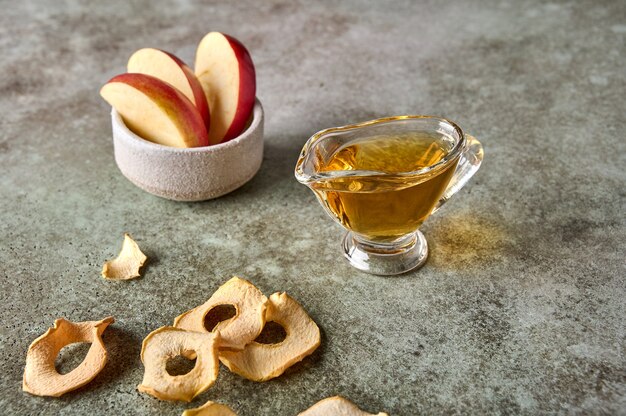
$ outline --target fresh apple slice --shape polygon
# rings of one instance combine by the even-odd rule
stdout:
[[[209,108],[205,94],[200,83],[191,69],[184,62],[174,55],[168,52],[152,48],[144,48],[135,52],[129,59],[127,67],[129,73],[140,73],[150,75],[160,79],[172,85],[185,95],[196,107],[205,122],[207,130],[209,129],[210,117]]]
[[[138,135],[147,140],[164,145],[182,148],[204,146],[208,145],[208,136],[204,121],[193,103],[174,87],[158,78],[144,74],[119,74],[103,86],[100,92],[101,96],[119,112],[128,127]]]
[[[199,44],[196,55],[195,68],[195,73],[204,89],[212,117],[209,132],[209,140],[210,144],[222,143],[238,136],[244,129],[253,109],[256,89],[255,69],[251,58],[245,47],[237,40],[227,35],[217,32],[211,32],[204,37]]]

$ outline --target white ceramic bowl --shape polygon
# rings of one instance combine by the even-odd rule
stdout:
[[[261,103],[256,99],[251,123],[241,135],[225,143],[211,146],[194,148],[175,148],[153,143],[142,138],[129,130],[118,113],[113,109],[111,113],[112,121],[115,159],[118,166],[123,175],[140,188],[152,194],[168,199],[182,201],[200,201],[219,197],[240,187],[251,179],[260,168],[263,156],[263,126],[264,116]]]

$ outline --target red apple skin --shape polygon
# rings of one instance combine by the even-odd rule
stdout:
[[[210,125],[210,111],[203,88],[194,73],[193,70],[180,59],[174,55],[166,51],[162,51],[174,60],[180,66],[188,80],[193,92],[196,107],[205,121],[207,131],[209,131]]]
[[[244,129],[253,109],[256,95],[256,76],[254,64],[248,51],[240,41],[231,36],[223,34],[229,42],[236,56],[239,66],[239,94],[236,114],[222,141],[222,143],[230,140],[240,135]]]
[[[199,81],[189,66],[185,64],[182,60],[173,54],[160,49],[154,49],[166,55],[179,66],[186,78],[193,95],[194,103],[204,120],[208,132],[210,128],[210,112],[205,93]],[[160,78],[157,72],[149,73],[153,71],[148,70],[148,71],[142,73]],[[161,79],[166,82],[171,82],[166,79]]]
[[[208,146],[208,133],[206,129],[205,124],[198,110],[194,105],[185,95],[169,84],[155,77],[149,75],[137,73],[125,73],[114,77],[106,84],[117,83],[121,83],[126,84],[144,94],[154,102],[168,115],[175,115],[175,121],[180,131],[183,131],[186,136],[194,139],[189,147]],[[114,107],[113,103],[109,103]]]

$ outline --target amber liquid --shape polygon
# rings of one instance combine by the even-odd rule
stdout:
[[[349,143],[339,148],[325,160],[318,159],[317,170],[322,172],[362,170],[380,172],[371,176],[341,177],[325,179],[314,184],[313,189],[318,197],[331,213],[342,225],[369,240],[382,242],[391,241],[417,230],[431,213],[447,186],[459,159],[443,164],[429,173],[418,175],[397,175],[404,173],[413,172],[440,162],[450,151],[453,146],[453,141],[445,137],[423,133],[408,133],[394,136],[377,136]]]

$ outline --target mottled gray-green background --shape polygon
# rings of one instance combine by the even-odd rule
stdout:
[[[229,404],[241,415],[294,415],[325,396],[342,394],[369,411],[386,411],[391,415],[444,414],[626,414],[625,315],[626,61],[626,3],[618,1],[562,1],[296,2],[264,1],[210,2],[206,1],[0,2],[0,362],[0,412],[7,414],[173,415],[210,399]],[[266,110],[266,151],[262,169],[251,182],[226,197],[202,203],[178,203],[156,198],[136,188],[119,173],[113,159],[108,106],[98,97],[99,86],[124,69],[127,58],[136,49],[149,46],[167,49],[191,63],[197,42],[211,29],[237,36],[251,51],[258,73],[258,95]],[[423,226],[432,254],[423,269],[394,279],[368,276],[350,268],[339,256],[340,229],[327,218],[309,190],[295,181],[292,171],[301,145],[316,130],[377,117],[405,113],[442,115],[453,119],[483,142],[486,156],[480,172],[459,195]],[[300,301],[323,330],[322,348],[280,378],[260,385],[222,370],[216,385],[191,404],[161,402],[135,390],[144,372],[138,355],[143,336],[205,300],[222,282],[235,274],[249,278],[267,294],[283,289]],[[111,361],[91,385],[57,399],[35,397],[21,392],[21,378],[27,345],[61,316],[75,320],[98,319],[113,314],[117,321],[104,335]],[[106,282],[99,276],[102,262],[118,253],[124,231],[132,233],[151,258],[143,278],[128,282]]]

